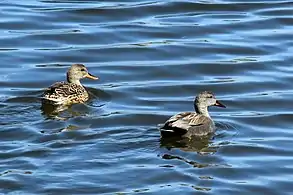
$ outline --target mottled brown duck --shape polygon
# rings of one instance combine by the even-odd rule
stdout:
[[[83,103],[89,99],[89,96],[87,91],[83,85],[80,82],[81,79],[86,78],[97,80],[98,78],[89,73],[86,67],[82,64],[74,64],[68,69],[67,74],[67,82],[61,81],[63,82],[57,82],[52,85],[45,90],[43,94],[42,99],[43,103],[49,103],[55,105],[69,105],[79,103]]]

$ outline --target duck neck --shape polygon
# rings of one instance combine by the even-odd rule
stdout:
[[[67,73],[67,82],[70,83],[76,84],[82,86],[79,79],[74,78]]]
[[[196,113],[201,114],[205,116],[210,118],[210,117],[207,106],[199,104],[200,103],[196,102],[195,101],[194,106]]]

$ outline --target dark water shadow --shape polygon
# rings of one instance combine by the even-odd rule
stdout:
[[[218,135],[214,134],[213,135],[197,137],[192,137],[191,139],[178,137],[174,137],[162,138],[161,136],[160,143],[160,148],[166,148],[168,151],[160,155],[161,158],[165,160],[178,160],[190,165],[195,168],[221,167],[231,167],[226,163],[210,163],[205,159],[213,158],[214,154],[217,153],[222,144],[217,144],[215,140]],[[183,154],[187,152],[190,153],[190,152],[198,154],[196,158],[194,155],[190,156],[187,154]],[[165,165],[168,166],[173,166],[173,162],[171,165]]]
[[[43,92],[43,90],[33,90],[29,91],[21,89],[22,90],[13,90],[9,91],[12,92],[7,98],[3,100],[3,104],[4,103],[8,105],[22,105],[38,103],[40,102],[39,96],[40,98]]]
[[[180,149],[180,150],[188,152],[207,153],[214,153],[216,152],[215,148],[210,148],[209,145],[211,142],[212,135],[208,135],[210,136],[194,137],[191,138],[191,139],[179,137],[161,137],[160,142],[160,147],[163,147],[169,150],[170,150],[174,148]]]
[[[174,155],[169,154],[165,154],[161,156],[162,159],[169,160],[173,160],[175,159],[180,160],[186,163],[191,165],[192,166],[196,168],[201,168],[210,167],[213,165],[205,163],[201,163],[194,161],[188,160],[182,157]]]
[[[59,115],[61,112],[66,110],[70,108],[72,106],[65,106],[61,105],[56,106],[49,103],[42,102],[40,108],[42,112],[41,112],[43,116],[48,119],[61,119],[65,120],[69,118],[66,117],[59,117]],[[78,116],[82,115],[78,112],[74,113],[69,111],[69,113],[72,113],[72,118],[74,116]]]
[[[170,151],[171,152],[165,152],[165,153],[161,155],[161,158],[165,160],[179,160],[192,166],[196,168],[202,168],[215,166],[217,165],[212,164],[199,162],[185,158],[184,155],[173,154],[171,151],[173,149],[178,149],[182,152],[195,152],[200,155],[209,155],[213,154],[217,152],[218,147],[210,147],[211,139],[212,136],[207,136],[203,137],[193,137],[192,139],[177,137],[160,138],[160,147],[166,148],[166,149]]]
[[[89,99],[88,103],[90,106],[97,107],[101,107],[106,104],[106,103],[111,101],[112,97],[110,94],[105,91],[100,89],[92,88],[87,87],[86,90],[87,90],[89,95]]]

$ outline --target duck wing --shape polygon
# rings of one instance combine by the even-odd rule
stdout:
[[[190,136],[193,135],[204,135],[210,133],[210,125],[213,124],[213,123],[210,118],[207,117],[199,114],[195,112],[182,112],[184,113],[180,113],[173,116],[168,120],[166,122],[163,127],[162,126],[161,132],[165,132],[161,135],[166,134],[166,132],[178,135]]]
[[[65,101],[69,99],[70,97],[85,93],[84,92],[84,88],[76,84],[64,82],[57,82],[55,83],[44,91],[43,98],[44,99],[55,102],[57,104],[61,104]]]

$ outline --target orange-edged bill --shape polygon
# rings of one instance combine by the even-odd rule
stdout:
[[[94,80],[97,80],[99,78],[89,73],[84,77]]]

